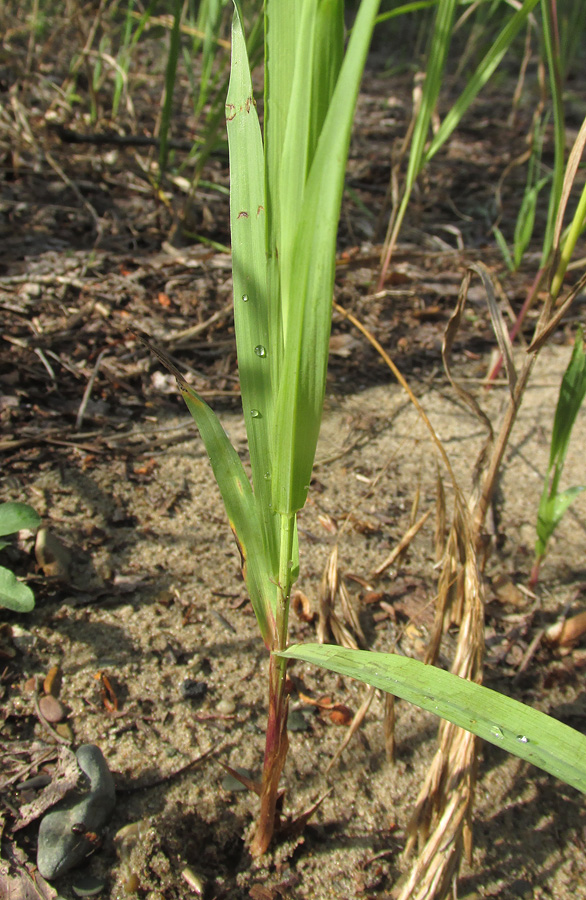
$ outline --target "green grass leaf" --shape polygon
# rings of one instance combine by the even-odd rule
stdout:
[[[301,509],[306,499],[320,426],[324,395],[334,278],[337,229],[352,122],[359,85],[380,0],[362,0],[305,184],[293,183],[281,184],[281,203],[284,190],[302,196],[302,203],[291,200],[285,206],[298,210],[296,223],[288,223],[279,248],[280,290],[284,356],[279,372],[275,409],[273,507],[286,516]],[[335,35],[338,27],[334,10],[330,24]]]
[[[268,550],[271,577],[278,577],[278,521],[271,507],[271,482],[274,474],[271,453],[271,440],[273,416],[272,362],[277,350],[271,336],[267,287],[265,176],[262,138],[252,87],[246,44],[239,12],[236,5],[232,25],[232,62],[230,82],[226,103],[226,113],[230,161],[230,208],[235,326],[241,394],[251,462],[254,490],[260,515],[263,541]]]
[[[271,647],[273,624],[272,614],[276,606],[276,586],[266,577],[270,567],[263,539],[258,505],[240,459],[221,425],[217,416],[199,395],[187,383],[182,382],[180,386],[186,404],[197,425],[206,448],[228,517],[230,524],[239,546],[243,567],[243,573],[254,611],[265,643]]]
[[[586,736],[545,714],[497,692],[420,661],[396,655],[349,649],[326,645],[307,644],[293,646],[278,655],[290,659],[302,660],[359,680],[417,705],[465,729],[516,756],[532,763],[586,794]]]

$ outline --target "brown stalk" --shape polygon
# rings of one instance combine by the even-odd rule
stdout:
[[[267,851],[278,823],[277,802],[279,790],[279,783],[288,750],[288,734],[287,730],[288,700],[285,690],[285,675],[287,661],[278,658],[271,654],[269,664],[269,705],[260,799],[260,810],[255,834],[250,846],[250,852],[253,857],[261,856]]]

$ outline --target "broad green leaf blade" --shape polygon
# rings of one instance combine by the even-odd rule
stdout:
[[[586,794],[586,736],[543,713],[492,690],[416,660],[396,655],[346,649],[336,646],[308,644],[294,646],[277,655],[292,659],[302,660],[357,679],[408,701],[435,714],[513,754],[532,763]]]
[[[31,589],[26,585],[19,581],[11,571],[3,567],[0,567],[0,607],[4,607],[17,612],[30,612],[35,606],[34,595]]]
[[[265,233],[264,157],[260,127],[253,96],[248,57],[239,11],[235,4],[232,29],[232,63],[226,110],[230,163],[230,208],[235,325],[239,373],[244,416],[248,438],[255,496],[258,505],[263,539],[268,550],[269,574],[276,579],[278,572],[277,520],[270,507],[272,470],[269,436],[272,422],[271,355],[274,351],[269,338],[269,313],[267,295],[267,271]]]
[[[290,514],[303,507],[307,494],[319,431],[324,397],[335,265],[336,236],[353,115],[360,81],[380,0],[362,0],[349,44],[318,144],[303,196],[303,202],[290,264],[283,263],[281,270],[281,296],[287,339],[279,381],[275,417],[275,476],[273,480],[273,506],[284,515]]]
[[[7,502],[0,505],[0,535],[6,535],[13,534],[21,530],[26,529],[34,531],[40,526],[41,522],[40,516],[36,512],[30,505],[20,502]]]
[[[265,643],[270,647],[273,626],[272,611],[275,607],[276,599],[275,586],[267,576],[268,566],[256,500],[238,454],[232,445],[216,415],[205,402],[187,383],[182,381],[180,387],[187,406],[197,425],[206,448],[230,523],[238,543],[242,559],[243,573],[255,614]]]

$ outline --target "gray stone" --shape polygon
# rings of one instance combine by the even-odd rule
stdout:
[[[97,896],[103,892],[106,886],[105,881],[93,876],[84,876],[76,879],[72,884],[72,890],[75,895],[79,897],[93,897]]]
[[[289,711],[287,727],[290,732],[303,732],[309,730],[311,726],[306,716],[300,709]]]
[[[89,781],[89,790],[83,791],[83,784],[78,783],[74,791],[68,793],[58,807],[43,817],[39,830],[37,854],[37,867],[42,876],[48,880],[59,877],[81,862],[99,844],[100,832],[111,816],[115,806],[115,792],[114,781],[101,751],[97,746],[88,743],[77,750],[76,757],[79,768]]]
[[[247,790],[247,787],[230,774],[226,774],[221,783],[224,790],[232,792],[243,792]],[[233,766],[234,771],[243,776],[253,780],[253,776],[249,769],[237,766]]]

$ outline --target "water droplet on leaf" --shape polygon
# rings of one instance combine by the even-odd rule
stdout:
[[[263,358],[267,355],[265,347],[261,345],[257,345],[254,349],[255,354],[259,357]]]
[[[259,418],[261,415],[258,409],[252,409],[250,412],[251,417],[255,418]]]
[[[529,739],[524,735],[518,735],[517,737],[517,741],[523,743],[529,743]]]
[[[502,729],[497,725],[493,725],[490,729],[491,734],[499,740],[503,740],[504,739],[504,735]]]
[[[271,475],[268,471],[264,473],[264,479],[268,481],[269,479],[270,481]]]
[[[242,301],[244,302],[248,302],[249,298],[248,293],[247,295],[246,293],[242,295]]]

